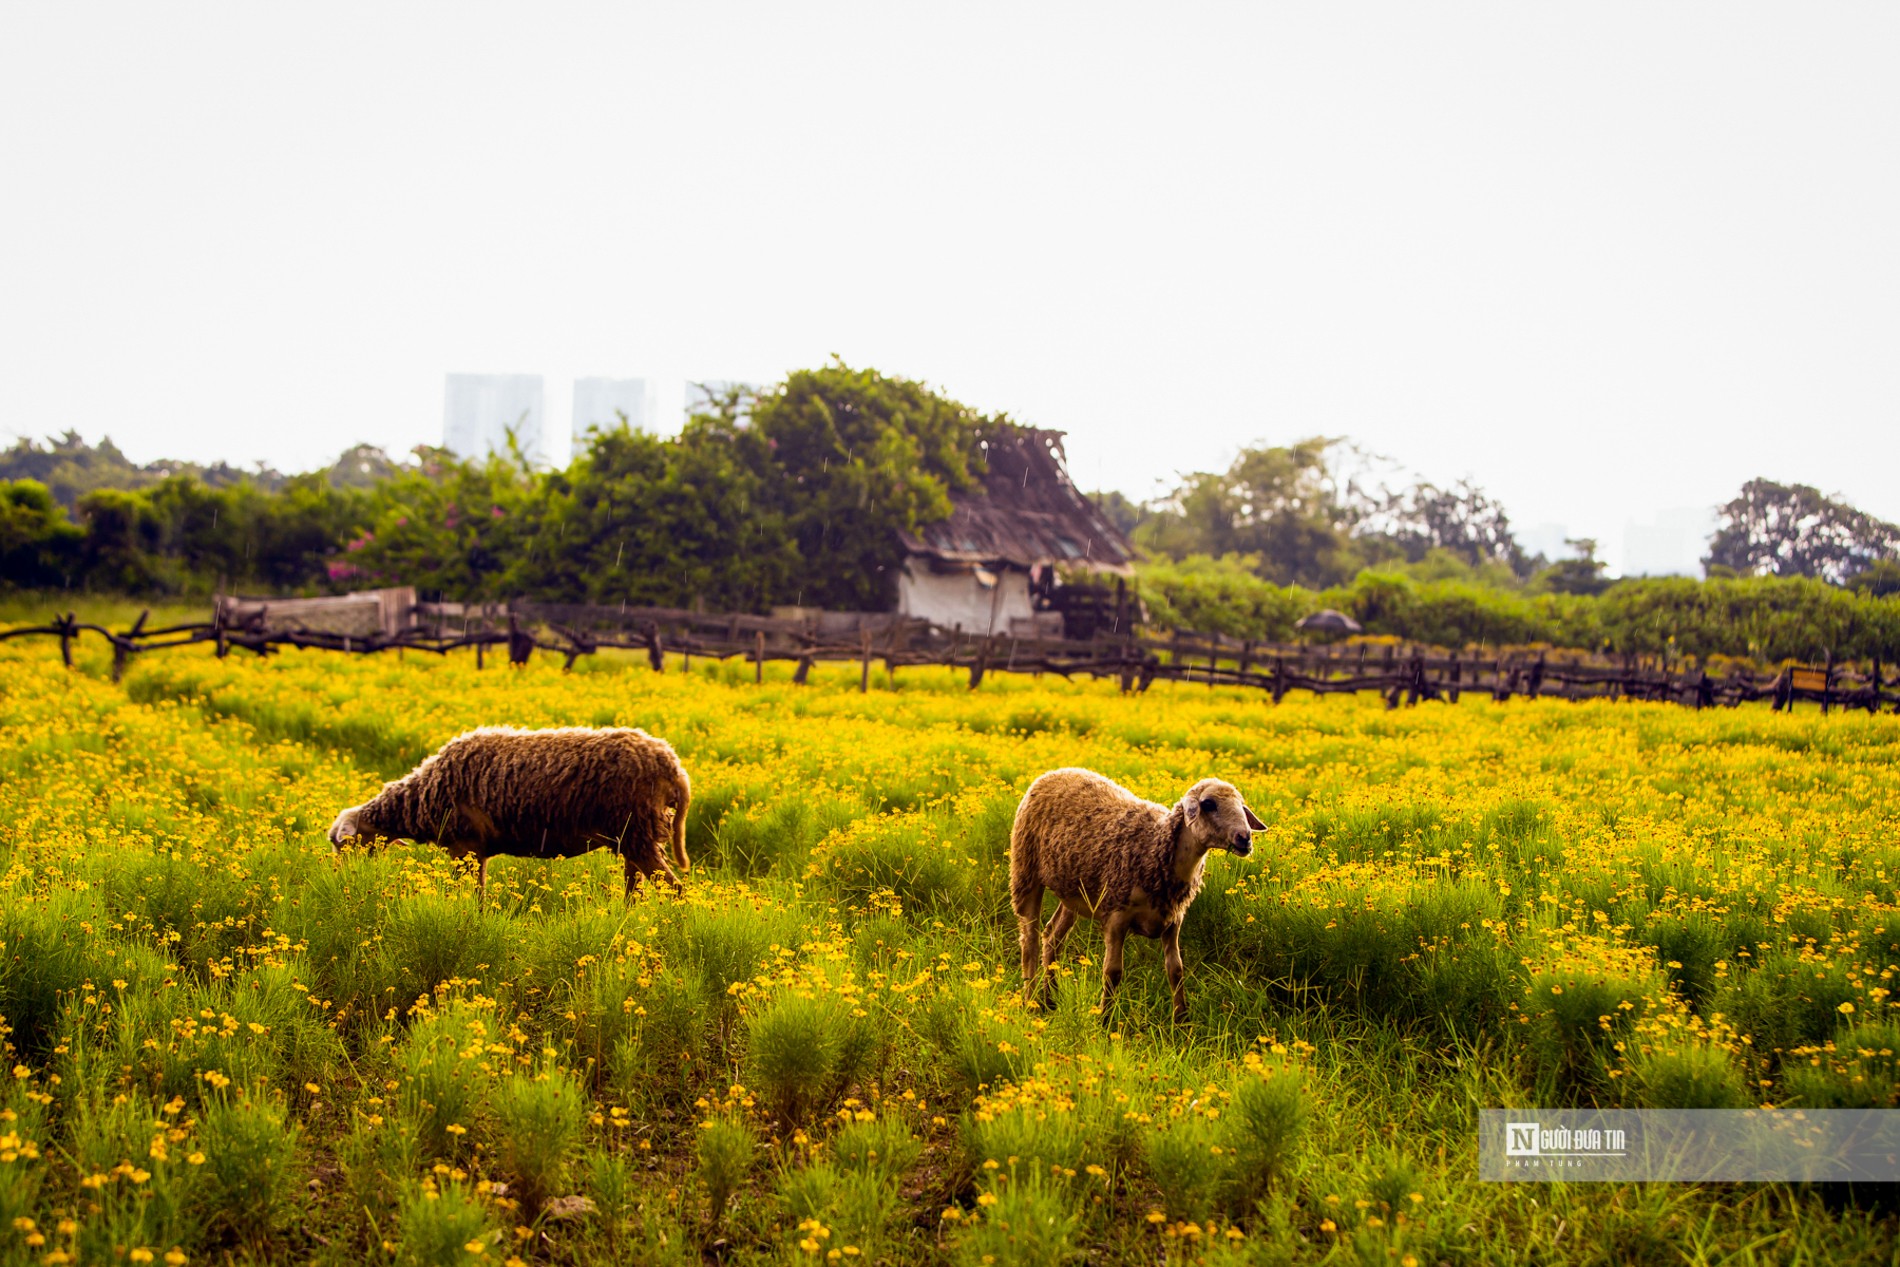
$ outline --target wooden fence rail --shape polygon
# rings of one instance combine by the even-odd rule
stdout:
[[[1277,703],[1288,693],[1380,693],[1390,707],[1483,692],[1500,701],[1518,697],[1669,701],[1700,708],[1768,699],[1778,711],[1803,700],[1834,708],[1900,711],[1900,677],[1888,677],[1880,664],[1785,665],[1769,674],[1731,664],[1714,674],[1704,665],[1563,651],[1515,650],[1475,655],[1434,648],[1364,643],[1330,646],[1260,643],[1189,631],[1073,639],[974,635],[887,613],[826,613],[803,620],[658,608],[534,604],[408,604],[401,620],[357,633],[311,627],[300,618],[274,618],[268,600],[221,601],[209,621],[150,628],[145,613],[124,633],[79,620],[71,613],[47,625],[0,630],[0,640],[37,635],[58,637],[64,664],[73,664],[73,644],[85,633],[103,638],[113,647],[113,679],[118,681],[132,656],[163,648],[212,643],[220,657],[237,648],[266,656],[282,646],[364,653],[411,650],[437,654],[473,648],[480,668],[489,648],[504,648],[511,663],[524,664],[537,649],[561,654],[567,666],[606,647],[644,652],[653,670],[664,671],[668,655],[750,661],[760,682],[767,662],[791,662],[799,684],[817,662],[857,662],[861,689],[867,689],[874,660],[891,675],[901,668],[931,666],[967,671],[973,690],[992,671],[1115,678],[1124,691],[1145,691],[1155,680],[1259,689]]]

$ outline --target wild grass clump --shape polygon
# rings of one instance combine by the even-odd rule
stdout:
[[[999,1170],[978,1196],[976,1213],[966,1218],[952,1245],[952,1261],[974,1267],[991,1267],[1000,1263],[1021,1264],[1025,1267],[1058,1267],[1077,1255],[1082,1217],[1063,1188],[1034,1171],[1023,1174]]]
[[[544,1202],[570,1187],[570,1163],[579,1146],[588,1109],[579,1080],[559,1065],[546,1065],[531,1073],[524,1070],[499,1079],[488,1094],[490,1151],[494,1161],[528,1211],[538,1210]]]
[[[477,1139],[497,1065],[487,1048],[502,1036],[492,1011],[486,1005],[453,998],[441,1010],[426,1013],[395,1048],[395,1101],[401,1125],[415,1135],[426,1157],[467,1158]]]
[[[1742,1074],[1727,1050],[1714,1044],[1691,1039],[1641,1053],[1630,1060],[1623,1075],[1630,1080],[1626,1094],[1639,1107],[1659,1109],[1733,1109],[1749,1107],[1758,1102],[1749,1092]]]
[[[202,1155],[203,1184],[198,1194],[207,1227],[250,1246],[264,1246],[293,1216],[304,1185],[296,1164],[300,1128],[288,1120],[283,1103],[253,1095],[216,1097],[206,1105],[194,1155]]]
[[[953,910],[962,905],[981,863],[958,852],[947,838],[942,815],[925,812],[908,812],[860,819],[826,835],[813,852],[811,875],[842,900],[862,904],[881,892],[895,892],[906,908],[934,912]]]
[[[745,1180],[751,1169],[757,1143],[752,1131],[743,1121],[721,1115],[702,1123],[696,1146],[696,1177],[707,1193],[708,1224],[716,1225],[721,1221],[732,1195]]]
[[[751,1013],[747,1025],[749,1054],[755,1081],[769,1111],[787,1127],[804,1123],[836,1102],[864,1067],[871,1053],[873,1030],[846,1000],[835,995],[790,989],[777,992]]]
[[[790,1165],[780,1175],[777,1195],[788,1215],[807,1239],[820,1239],[845,1258],[861,1257],[872,1262],[892,1251],[892,1240],[901,1234],[902,1208],[900,1185],[922,1152],[922,1145],[902,1119],[893,1115],[877,1116],[861,1109],[857,1118],[824,1143],[809,1143],[804,1165]]]
[[[1788,1054],[1785,1076],[1792,1104],[1807,1109],[1888,1109],[1900,1107],[1900,1025],[1885,1020],[1844,1026],[1827,1043],[1797,1048]]]
[[[400,1204],[396,1230],[400,1239],[394,1243],[394,1258],[399,1267],[466,1267],[494,1251],[504,1236],[492,1209],[464,1177],[430,1174],[410,1184]]]
[[[1267,1063],[1250,1060],[1250,1074],[1243,1074],[1226,1114],[1225,1153],[1229,1160],[1223,1193],[1228,1214],[1237,1218],[1247,1216],[1292,1162],[1311,1111],[1310,1096],[1299,1067],[1285,1063]]]

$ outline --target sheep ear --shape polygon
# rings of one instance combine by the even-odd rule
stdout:
[[[1198,802],[1191,792],[1179,802],[1178,808],[1189,818],[1197,817],[1199,810]]]
[[[1266,826],[1254,813],[1251,809],[1243,804],[1243,811],[1248,827],[1253,830],[1264,830]]]

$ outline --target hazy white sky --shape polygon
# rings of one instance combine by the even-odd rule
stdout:
[[[1077,479],[1146,496],[1168,472],[1223,465],[1242,442],[1344,433],[1437,479],[1475,478],[1525,526],[1558,522],[1617,547],[1627,522],[1725,499],[1754,474],[1810,482],[1900,520],[1900,8],[1887,4],[740,5],[81,5],[7,2],[0,24],[0,434],[108,433],[131,454],[311,467],[360,440],[397,450],[440,439],[445,371],[767,379],[830,356],[924,379],[975,405],[1065,430]]]

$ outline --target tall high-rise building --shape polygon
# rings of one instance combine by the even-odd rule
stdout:
[[[1701,575],[1701,561],[1718,526],[1718,515],[1714,507],[1682,507],[1659,511],[1649,523],[1628,522],[1625,529],[1622,568],[1622,576]]]
[[[511,430],[521,454],[530,461],[545,461],[543,379],[538,375],[449,373],[446,380],[445,401],[444,447],[462,458],[476,459],[508,451],[508,435]]]
[[[652,380],[640,378],[581,377],[573,382],[572,433],[576,453],[583,447],[588,430],[593,427],[609,430],[619,425],[623,416],[627,425],[634,431],[658,431],[658,384]]]

